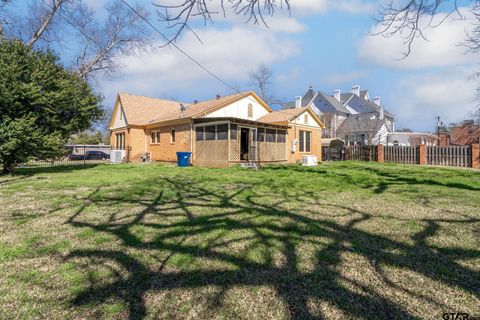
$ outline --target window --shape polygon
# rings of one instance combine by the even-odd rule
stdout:
[[[276,131],[272,129],[267,129],[266,132],[266,141],[269,142],[275,142],[276,140]]]
[[[309,131],[299,131],[299,142],[300,148],[299,146],[300,152],[310,152],[311,150],[311,132]]]
[[[304,124],[308,124],[308,114],[305,114],[304,117]]]
[[[151,142],[152,144],[156,144],[160,143],[160,131],[152,131],[151,134]]]
[[[265,140],[265,129],[263,128],[259,128],[258,131],[257,136],[258,134],[258,142],[264,142]]]
[[[175,129],[172,129],[171,132],[171,143],[175,143],[176,139],[176,133]]]
[[[216,127],[217,133],[217,140],[228,140],[228,124],[220,124],[222,125],[217,125],[217,129]]]
[[[396,139],[393,143],[394,146],[399,146],[399,141],[396,141]]]
[[[116,149],[123,150],[125,149],[125,133],[117,133],[116,136]]]
[[[210,141],[215,140],[215,125],[210,125],[212,126],[206,126],[205,129],[205,140]]]
[[[205,136],[204,131],[204,127],[202,126],[198,126],[200,127],[196,127],[195,132],[196,130],[196,141],[203,141]]]
[[[250,102],[248,105],[248,118],[253,118],[253,106]]]
[[[237,140],[237,125],[235,124],[230,124],[230,139],[233,140]]]
[[[286,141],[286,131],[284,130],[278,130],[277,133],[277,142],[280,143],[285,143]]]

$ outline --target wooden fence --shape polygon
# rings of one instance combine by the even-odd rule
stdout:
[[[480,168],[480,145],[476,144],[468,146],[451,146],[445,147],[420,145],[415,147],[409,146],[384,146],[380,145],[374,146],[345,146],[345,160],[370,161],[406,164],[434,165],[443,166],[463,167]]]
[[[378,154],[377,150],[378,150],[377,146],[370,146],[356,145],[354,146],[346,146],[345,149],[345,155],[344,159],[346,160],[369,161],[378,161]]]
[[[439,147],[437,146],[433,147],[429,146],[427,149],[427,164],[434,165],[446,166],[467,167],[472,167],[471,159],[472,160],[471,152],[472,154],[472,146],[457,146]]]
[[[419,147],[411,146],[383,146],[384,158],[384,162],[394,163],[413,164],[419,164]]]

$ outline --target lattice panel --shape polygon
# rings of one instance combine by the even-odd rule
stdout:
[[[196,141],[195,152],[195,162],[200,165],[207,166],[228,166],[228,140],[217,140],[215,141]]]
[[[260,142],[259,145],[259,151],[260,161],[283,161],[287,160],[286,157],[286,143],[266,142]]]
[[[240,141],[238,140],[230,140],[230,161],[233,162],[239,162],[240,160]]]

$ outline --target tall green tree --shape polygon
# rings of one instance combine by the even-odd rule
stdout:
[[[92,123],[101,119],[104,112],[100,106],[101,97],[95,93],[87,82],[75,73],[66,69],[61,65],[57,56],[51,52],[32,50],[26,45],[18,41],[10,41],[2,40],[0,44],[0,164],[4,173],[8,172],[12,173],[15,165],[32,157],[43,159],[54,158],[62,153],[62,145],[71,134],[85,130],[91,127]]]

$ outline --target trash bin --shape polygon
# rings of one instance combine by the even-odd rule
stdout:
[[[192,153],[190,152],[177,152],[177,165],[180,167],[186,167],[190,166],[190,158]]]

